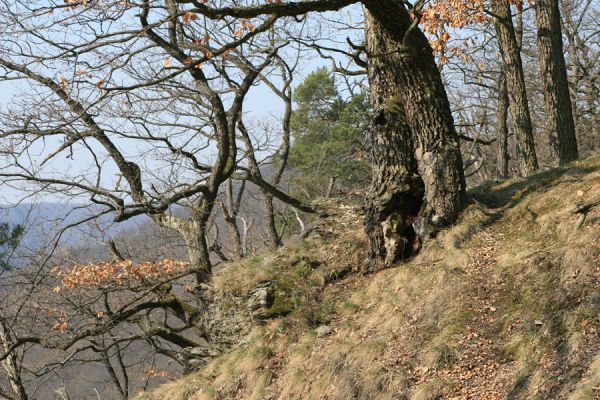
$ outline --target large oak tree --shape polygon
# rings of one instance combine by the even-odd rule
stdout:
[[[145,213],[161,224],[179,231],[186,241],[200,280],[206,280],[211,273],[205,229],[220,187],[243,163],[244,155],[239,155],[237,140],[247,94],[253,84],[264,78],[281,47],[285,45],[289,26],[301,23],[305,14],[340,10],[360,2],[364,11],[364,45],[353,45],[356,61],[368,70],[373,112],[371,138],[374,169],[373,183],[368,198],[366,225],[371,244],[370,259],[390,263],[411,253],[417,238],[454,221],[463,204],[465,185],[458,139],[445,89],[430,44],[419,27],[420,12],[409,4],[394,0],[338,0],[243,2],[184,0],[125,2],[68,1],[64,3],[14,1],[2,9],[6,40],[0,60],[6,79],[27,80],[38,92],[18,105],[29,111],[5,124],[2,136],[13,139],[20,152],[31,150],[30,144],[59,136],[63,143],[46,158],[87,148],[96,161],[96,182],[74,176],[67,178],[44,174],[42,168],[30,169],[16,156],[11,171],[2,173],[7,179],[33,182],[56,191],[68,189],[73,193],[88,193],[91,201],[117,214],[117,221]],[[160,175],[154,166],[142,168],[144,151],[151,155],[155,150],[147,148],[132,159],[123,146],[125,138],[166,152],[162,159],[187,168],[188,174]],[[306,211],[314,211],[243,168],[247,178],[280,199]],[[118,170],[121,177],[112,189],[106,185],[105,159]],[[191,209],[186,219],[168,212],[174,204],[183,202]],[[205,149],[212,149],[214,155],[208,163],[200,158]],[[42,111],[35,114],[37,103]]]
[[[179,1],[193,5],[192,11],[208,18],[251,18],[263,15],[283,16],[297,16],[312,12],[334,11],[358,2],[364,6],[365,26],[364,65],[368,70],[373,116],[371,139],[373,153],[374,175],[367,208],[366,223],[371,248],[370,255],[372,260],[383,260],[388,264],[411,252],[416,240],[415,226],[442,226],[455,220],[463,203],[465,187],[459,143],[445,89],[429,42],[418,26],[420,18],[419,11],[410,9],[410,5],[395,1],[364,1],[342,0],[295,2],[273,2],[258,6],[213,8],[198,1]],[[429,229],[419,229],[419,234]]]

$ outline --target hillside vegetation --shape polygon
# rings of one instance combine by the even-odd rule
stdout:
[[[600,197],[600,155],[566,168],[555,169],[528,178],[485,184],[470,191],[470,203],[458,223],[425,245],[420,255],[393,268],[367,275],[358,274],[366,255],[360,208],[332,205],[329,217],[321,221],[312,237],[276,252],[253,257],[224,268],[215,279],[215,285],[225,290],[242,292],[266,280],[277,280],[278,286],[270,313],[257,321],[250,335],[229,352],[211,361],[204,369],[137,398],[146,400],[261,399],[562,399],[579,400],[600,398],[600,207],[592,208],[585,216],[571,212],[580,204]]]

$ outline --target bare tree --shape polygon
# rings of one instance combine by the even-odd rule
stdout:
[[[590,0],[561,0],[562,11],[561,15],[562,19],[563,33],[566,39],[565,46],[568,57],[566,61],[569,72],[569,83],[573,112],[573,118],[577,128],[581,151],[596,149],[600,132],[600,85],[598,84],[600,51],[600,39],[598,34],[597,23],[594,22],[600,12],[596,3]]]
[[[206,237],[207,225],[221,186],[234,173],[237,162],[237,126],[242,117],[244,99],[251,88],[267,70],[284,43],[273,34],[259,35],[274,28],[277,16],[267,16],[255,25],[243,20],[239,24],[226,21],[195,23],[197,16],[171,0],[158,3],[145,1],[136,6],[119,2],[103,4],[77,2],[55,5],[16,1],[1,9],[6,38],[0,63],[5,72],[4,79],[26,81],[28,91],[5,112],[2,133],[12,155],[10,167],[1,172],[6,181],[28,183],[47,192],[73,196],[86,196],[104,212],[113,212],[118,222],[144,213],[161,225],[176,230],[184,237],[199,283],[210,278],[209,248]],[[43,141],[55,149],[43,152],[42,157],[33,156],[36,146]],[[67,167],[57,158],[65,153],[72,160]],[[175,204],[186,208],[185,216],[177,215]],[[289,199],[279,190],[271,194]],[[26,50],[17,43],[30,43]]]
[[[541,71],[541,76],[544,83],[544,95],[546,102],[546,112],[550,127],[557,139],[556,150],[561,164],[576,160],[578,156],[578,148],[568,83],[566,67],[563,50],[561,20],[558,0],[540,0],[535,3],[536,14],[538,51]]]
[[[64,396],[75,398],[93,395],[92,388],[111,398],[128,398],[132,393],[164,381],[164,377],[179,375],[194,362],[202,362],[202,354],[190,352],[194,349],[219,349],[205,331],[207,318],[205,303],[194,289],[193,271],[187,263],[172,261],[134,263],[120,260],[82,264],[77,261],[77,250],[58,247],[51,255],[40,252],[20,257],[29,259],[27,264],[4,275],[0,281],[0,304],[2,311],[0,322],[0,362],[3,368],[0,377],[6,379],[10,393],[0,392],[6,399],[22,399],[46,397],[59,388]],[[75,377],[90,373],[90,380],[82,382]]]
[[[531,117],[520,50],[520,46],[515,30],[510,3],[506,0],[498,0],[493,2],[493,10],[500,51],[504,62],[509,96],[509,108],[515,123],[515,132],[518,142],[519,155],[518,160],[522,173],[529,175],[537,171],[539,167],[535,147]]]

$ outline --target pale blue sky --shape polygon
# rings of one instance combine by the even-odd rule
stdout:
[[[247,101],[245,107],[245,112],[250,114],[253,121],[268,119],[274,120],[277,124],[277,118],[283,111],[283,103],[271,90],[264,85],[253,87],[247,96]],[[24,83],[16,81],[11,82],[0,82],[0,107],[3,108],[11,102],[14,96],[18,96],[19,90],[17,86],[23,87]],[[0,200],[0,204],[15,204],[25,195],[14,188],[9,187],[5,185],[1,185]],[[52,166],[55,171],[69,168],[72,172],[74,167],[86,165],[91,161],[91,157],[84,160],[78,158],[75,163],[64,157],[58,157],[53,160]],[[318,58],[307,60],[306,64],[295,78],[295,85],[301,83],[304,77],[317,68],[329,64]],[[55,138],[45,141],[45,145],[50,149],[58,147],[62,139]],[[55,195],[45,195],[43,196],[37,196],[36,200],[41,201],[56,201],[61,200]],[[125,154],[134,153],[135,149],[131,148],[129,152],[126,143],[122,149]],[[69,199],[72,201],[77,201],[77,199]],[[114,168],[114,174],[118,171]]]
[[[280,99],[276,96],[264,85],[260,85],[251,89],[245,104],[245,111],[251,115],[253,120],[266,119],[272,119],[282,114],[283,104]],[[298,69],[299,73],[295,77],[294,85],[298,85],[310,72],[321,66],[330,66],[330,62],[319,58],[315,53],[314,55],[303,60],[303,64]],[[91,163],[91,156],[86,159],[80,157],[75,160],[70,160],[63,157],[58,157],[52,161],[52,168],[56,173],[63,169],[69,169],[76,172],[78,168]],[[26,84],[17,81],[15,82],[0,82],[0,107],[5,107],[18,92],[14,87],[19,84],[21,88]],[[17,203],[24,195],[13,188],[2,185],[0,195],[0,203],[8,204]],[[343,18],[350,24],[360,25],[361,18],[359,14],[360,10],[355,7],[348,10]],[[63,139],[53,139],[45,141],[46,154],[59,146]],[[58,199],[56,195],[39,196],[38,200],[53,201]],[[332,37],[340,32],[326,28],[321,34]],[[136,152],[134,147],[128,150],[127,145],[123,145],[124,154],[132,154]],[[339,13],[331,13],[325,17],[336,19],[343,15]],[[345,34],[337,39],[341,46],[347,46],[344,42]],[[107,170],[107,176],[118,171]],[[79,199],[70,198],[71,202]],[[361,33],[356,30],[357,35]],[[351,21],[356,18],[356,22]]]

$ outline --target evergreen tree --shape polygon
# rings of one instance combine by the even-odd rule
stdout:
[[[343,99],[339,92],[333,74],[324,67],[310,74],[296,90],[294,101],[297,107],[293,114],[291,123],[294,140],[290,153],[289,164],[292,169],[290,181],[296,194],[312,198],[326,195],[331,177],[336,179],[336,187],[345,193],[357,190],[364,190],[371,175],[365,149],[365,140],[368,129],[370,108],[367,94],[363,92],[352,96],[348,99]]]
[[[21,225],[17,225],[11,228],[8,223],[0,223],[0,270],[5,270],[10,268],[9,259],[12,252],[18,245],[23,233],[23,228]]]

